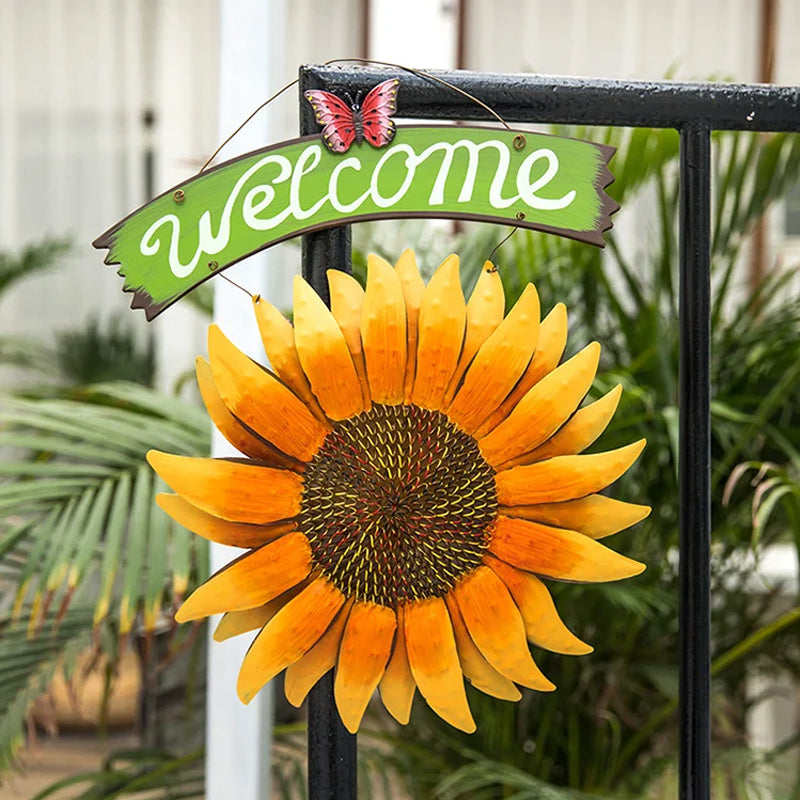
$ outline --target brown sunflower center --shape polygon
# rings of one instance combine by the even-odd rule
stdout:
[[[390,606],[404,601],[444,595],[458,579],[479,565],[487,546],[490,526],[496,517],[497,500],[493,471],[483,458],[474,439],[456,428],[444,414],[410,405],[392,406],[375,405],[371,410],[336,424],[305,471],[300,526],[310,541],[314,562],[345,595]]]

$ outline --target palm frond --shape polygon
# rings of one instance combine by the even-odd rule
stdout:
[[[0,619],[0,772],[6,771],[13,763],[14,755],[22,744],[26,718],[34,701],[45,691],[57,669],[64,669],[68,676],[78,654],[87,647],[91,639],[91,609],[83,606],[69,610],[57,626],[53,621],[45,627],[38,638],[32,642],[29,635],[33,619],[25,615],[16,620],[6,617]]]
[[[111,613],[119,617],[123,634],[130,630],[137,612],[148,607],[147,624],[153,627],[163,593],[178,584],[184,593],[192,565],[198,566],[199,547],[193,537],[176,532],[177,526],[153,509],[156,486],[143,457],[150,447],[161,447],[189,455],[205,455],[209,448],[209,432],[205,417],[191,405],[165,398],[142,386],[118,383],[89,387],[78,400],[6,398],[0,400],[0,444],[13,447],[14,457],[0,464],[0,508],[20,519],[19,525],[3,539],[6,576],[15,580],[17,610],[31,595],[33,627],[39,614],[43,620],[53,606],[63,613],[91,573],[98,572],[101,586],[95,597],[95,623]],[[174,579],[167,565],[172,542],[177,555]]]
[[[434,797],[438,800],[493,800],[499,796],[516,800],[598,800],[613,800],[612,795],[590,794],[570,788],[554,786],[509,764],[498,763],[489,759],[477,757],[474,761],[458,769],[441,781],[434,791]]]
[[[0,251],[0,294],[7,290],[15,283],[34,274],[53,267],[57,258],[65,254],[70,248],[69,240],[52,238],[39,243],[28,246],[17,256]]]
[[[29,337],[8,335],[0,337],[0,365],[12,367],[23,368],[28,372],[32,371],[50,377],[55,377],[58,373],[58,365],[54,353],[47,347],[37,340]]]
[[[152,387],[155,377],[155,341],[149,330],[141,337],[136,337],[130,320],[115,316],[110,318],[103,324],[96,318],[91,318],[80,328],[60,332],[56,334],[55,356],[62,378],[70,384],[84,385],[106,381],[118,380],[134,382]],[[139,338],[145,338],[144,343],[140,345]]]
[[[32,800],[44,800],[55,795],[62,796],[60,792],[69,787],[78,787],[79,794],[73,794],[73,800],[108,800],[147,792],[147,797],[153,800],[185,800],[204,797],[203,754],[200,750],[181,757],[175,757],[166,752],[143,750],[118,751],[108,757],[100,770],[72,776],[54,783],[37,794]]]

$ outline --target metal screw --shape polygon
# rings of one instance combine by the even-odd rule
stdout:
[[[521,221],[525,219],[526,217],[525,213],[521,211],[520,211],[516,213],[516,219]]]
[[[178,189],[173,192],[172,197],[175,203],[180,204],[184,202],[185,198],[185,194],[183,190]]]
[[[210,271],[216,270],[219,266],[219,262],[215,260],[210,260],[207,265]]]
[[[521,150],[525,148],[526,144],[526,137],[522,134],[516,134],[513,139],[513,145],[516,150]]]

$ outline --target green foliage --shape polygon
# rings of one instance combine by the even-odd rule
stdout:
[[[207,570],[207,551],[200,539],[167,519],[154,503],[154,493],[162,490],[143,457],[154,446],[189,455],[206,455],[210,444],[207,418],[198,408],[137,385],[117,382],[84,387],[69,399],[0,397],[0,447],[7,456],[0,463],[0,577],[0,604],[14,606],[9,622],[0,624],[0,687],[13,687],[16,675],[24,682],[14,694],[0,692],[0,766],[8,764],[30,704],[47,684],[37,677],[39,662],[2,658],[5,646],[24,653],[47,653],[47,675],[75,641],[86,644],[93,633],[112,657],[139,617],[148,637],[154,630],[162,608],[170,609]],[[80,603],[81,615],[71,613],[73,601]],[[58,630],[59,636],[47,637],[50,629]],[[19,631],[26,632],[30,640],[19,639]]]
[[[107,758],[100,770],[78,774],[53,783],[31,800],[45,800],[75,786],[72,800],[110,800],[147,791],[149,800],[173,800],[204,797],[204,752],[200,750],[181,756],[144,749],[116,752]],[[358,796],[361,800],[396,800],[399,791],[413,790],[413,778],[407,775],[409,761],[403,752],[393,752],[379,736],[365,734],[360,737],[359,747]],[[272,797],[282,800],[304,800],[307,796],[307,736],[305,724],[277,725],[273,730],[271,759]]]
[[[14,284],[35,274],[52,268],[57,258],[70,250],[70,242],[63,239],[48,239],[43,242],[27,246],[18,256],[0,252],[0,294],[6,291]]]
[[[116,380],[129,381],[153,386],[155,374],[155,349],[153,337],[148,335],[144,345],[139,344],[128,318],[112,317],[104,325],[97,319],[91,318],[82,326],[57,333],[52,345],[30,337],[7,335],[0,336],[0,365],[22,369],[48,380],[48,391],[53,391],[52,385],[81,385]],[[48,240],[41,244],[28,246],[18,258],[0,252],[0,294],[24,278],[55,267],[59,257],[69,250],[69,243],[59,240]],[[41,393],[44,389],[27,386],[27,390]]]
[[[117,380],[134,382],[153,387],[156,367],[154,338],[149,333],[144,347],[139,346],[129,323],[118,317],[113,317],[106,321],[105,329],[98,319],[91,319],[81,328],[60,332],[56,339],[56,358],[62,378],[68,384],[84,385]]]
[[[22,743],[22,731],[30,706],[47,688],[57,669],[62,669],[69,675],[74,665],[74,658],[90,643],[91,609],[76,607],[64,613],[58,624],[49,623],[34,642],[30,639],[31,626],[36,623],[29,618],[0,618],[0,773],[13,765],[13,754]]]
[[[1,336],[0,341],[0,365],[22,368],[50,377],[55,377],[58,373],[58,366],[56,362],[55,355],[52,350],[37,340],[21,336]]]
[[[78,793],[72,795],[74,800],[109,800],[147,792],[147,797],[153,800],[175,800],[186,798],[202,798],[204,794],[203,752],[194,752],[178,758],[160,751],[132,750],[110,754],[99,771],[78,774],[55,782],[36,795],[32,800],[44,800],[55,795],[63,796],[62,791],[70,787],[76,787]]]
[[[31,276],[55,267],[57,258],[67,252],[70,246],[66,240],[49,239],[41,243],[28,246],[17,257],[8,253],[0,252],[0,296],[17,283]],[[48,375],[56,375],[57,367],[53,354],[45,345],[31,338],[11,335],[1,335],[0,340],[0,365],[19,367]]]
[[[130,630],[133,618],[145,599],[155,615],[161,604],[161,594],[169,583],[185,588],[190,576],[184,573],[168,574],[168,564],[188,566],[193,560],[182,551],[195,549],[195,538],[170,522],[164,529],[163,514],[156,515],[153,496],[160,489],[143,457],[155,445],[184,455],[205,455],[209,447],[207,419],[197,408],[133,384],[115,383],[87,387],[78,399],[0,398],[0,445],[21,454],[0,462],[0,510],[6,514],[4,538],[1,545],[5,574],[17,583],[15,606],[17,612],[32,594],[32,616],[44,618],[53,605],[66,609],[75,593],[91,582],[87,578],[96,573],[98,588],[94,596],[96,623],[111,613],[118,616],[123,633]],[[157,544],[149,539],[154,522],[162,539],[158,547],[167,542],[173,558],[153,559],[145,555]]]

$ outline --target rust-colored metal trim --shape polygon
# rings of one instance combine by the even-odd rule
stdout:
[[[777,22],[778,0],[761,0],[759,11],[758,73],[757,78],[758,82],[766,84],[773,83],[774,77],[777,48]],[[749,271],[749,289],[754,292],[762,281],[767,271],[766,260],[767,241],[766,220],[763,215],[755,225],[752,237],[752,247]],[[761,134],[762,139],[770,134]]]

